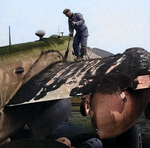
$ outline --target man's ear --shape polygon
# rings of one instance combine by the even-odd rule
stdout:
[[[87,116],[89,114],[90,108],[90,95],[85,95],[83,96],[84,100],[81,101],[80,107],[80,111],[82,116]]]

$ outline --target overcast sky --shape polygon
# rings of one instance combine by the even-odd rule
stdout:
[[[45,31],[46,33],[45,37],[48,37],[54,34],[58,34],[58,27],[59,25],[59,30],[64,32],[64,36],[69,34],[68,27],[68,21],[66,16],[62,13],[65,8],[70,8],[72,12],[78,12],[82,13],[89,31],[88,44],[89,47],[94,48],[94,47],[109,51],[115,54],[124,52],[126,48],[135,47],[142,47],[150,52],[150,0],[21,0],[0,0],[0,47],[4,46],[9,44],[9,25],[11,28],[11,40],[12,44],[16,44],[38,40],[38,38],[35,34],[36,31],[41,29]]]

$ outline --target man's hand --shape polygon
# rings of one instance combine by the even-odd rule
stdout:
[[[72,37],[73,37],[73,33],[69,33],[69,36]]]
[[[76,25],[76,22],[72,21],[73,25]]]

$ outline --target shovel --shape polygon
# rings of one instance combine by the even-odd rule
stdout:
[[[63,61],[64,60],[65,62],[68,56],[69,48],[69,46],[71,38],[71,36],[69,36],[68,46],[66,51],[65,54]]]

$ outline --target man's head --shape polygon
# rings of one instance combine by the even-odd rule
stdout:
[[[64,9],[63,13],[68,17],[71,17],[72,15],[72,11],[71,13],[70,9],[66,9],[68,8]]]

